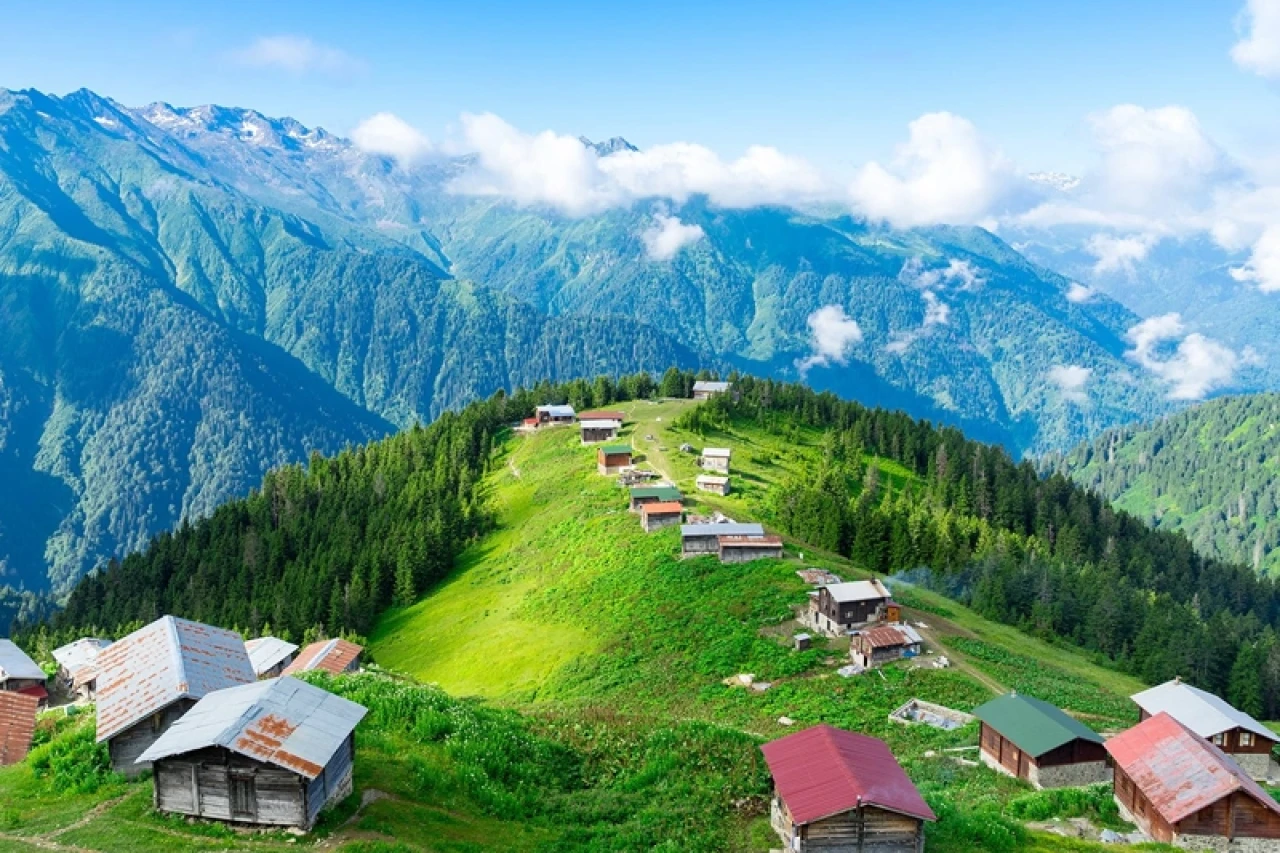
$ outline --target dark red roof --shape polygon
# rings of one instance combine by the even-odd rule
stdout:
[[[873,806],[924,820],[937,820],[934,814],[900,766],[885,743],[873,737],[846,731],[822,724],[763,745],[762,749],[778,794],[787,807],[794,822],[799,825],[811,823],[864,805]]]
[[[35,697],[16,692],[0,691],[0,767],[20,762],[27,756],[35,728],[37,710],[39,700]]]
[[[15,692],[33,697],[40,701],[47,700],[49,696],[48,690],[43,685],[32,685],[18,689]]]
[[[1216,747],[1181,724],[1166,712],[1162,712],[1105,742],[1105,746],[1119,768],[1127,775],[1167,822],[1174,824],[1238,791],[1245,793],[1273,812],[1280,814],[1280,806],[1229,757]]]

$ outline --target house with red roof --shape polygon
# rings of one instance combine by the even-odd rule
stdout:
[[[1136,824],[1154,840],[1190,849],[1245,850],[1254,853],[1280,850],[1280,806],[1233,759],[1166,712],[1160,712],[1105,742],[1114,764],[1114,795],[1123,816]]]
[[[363,647],[340,638],[312,642],[299,652],[293,662],[283,669],[282,675],[294,675],[298,673],[316,670],[324,671],[334,675],[358,670]]]
[[[882,740],[821,724],[763,745],[762,750],[774,782],[775,794],[771,808],[771,823],[787,850],[796,853],[837,853],[860,850],[882,853],[920,853],[924,848],[924,823],[937,818]]]

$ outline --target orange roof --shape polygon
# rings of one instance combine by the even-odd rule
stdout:
[[[34,730],[39,700],[33,696],[12,692],[0,691],[0,766],[5,766],[21,762],[28,754]]]
[[[310,644],[301,651],[293,662],[283,671],[282,675],[293,675],[300,672],[319,670],[337,674],[346,671],[358,658],[363,651],[363,647],[342,639],[331,639]]]
[[[664,514],[678,514],[683,512],[684,508],[683,504],[677,501],[668,501],[664,502],[651,502],[646,504],[642,504],[642,514],[646,515],[655,514],[659,515]]]

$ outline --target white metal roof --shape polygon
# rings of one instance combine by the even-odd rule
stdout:
[[[699,475],[696,479],[696,483],[703,484],[722,485],[728,482],[729,478],[727,476],[705,475]]]
[[[879,580],[863,580],[831,584],[824,587],[836,602],[840,603],[884,599],[890,598],[891,594]]]
[[[1208,738],[1231,729],[1238,728],[1253,732],[1273,741],[1277,739],[1276,734],[1246,713],[1235,708],[1217,696],[1177,680],[1173,680],[1137,693],[1130,698],[1151,716],[1165,712],[1199,736]]]
[[[245,646],[255,673],[260,676],[286,660],[299,648],[296,644],[290,643],[275,637],[269,636],[250,640],[245,642]]]
[[[363,706],[291,677],[283,677],[215,691],[207,695],[162,735],[137,759],[137,763],[146,763],[215,746],[219,746],[253,759],[273,764],[314,780],[319,775],[368,711]]]
[[[0,682],[12,679],[30,679],[45,680],[47,676],[41,668],[20,648],[10,640],[0,638]]]
[[[702,452],[702,456],[706,457],[721,458],[727,458],[731,457],[731,449],[727,448],[705,448]]]
[[[579,421],[580,429],[617,429],[621,424],[621,422],[613,419],[596,419],[592,420],[587,420]]]
[[[569,405],[544,405],[535,407],[537,412],[545,412],[552,417],[571,417],[575,416],[575,409]]]
[[[102,650],[112,644],[110,640],[95,638],[81,638],[54,650],[52,654],[58,665],[72,675],[85,667],[94,664]]]
[[[754,523],[704,523],[681,525],[681,537],[718,536],[764,536],[764,529],[762,525]]]
[[[696,381],[693,386],[693,391],[716,392],[722,392],[726,391],[731,387],[731,383],[723,381]]]

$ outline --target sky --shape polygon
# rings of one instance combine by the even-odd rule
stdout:
[[[750,145],[769,145],[845,177],[866,161],[890,157],[911,120],[944,110],[966,118],[1024,170],[1082,172],[1092,157],[1088,116],[1118,104],[1187,107],[1217,143],[1250,156],[1263,150],[1279,129],[1276,83],[1241,68],[1230,54],[1245,25],[1242,0],[1128,0],[1124,3],[926,0],[848,0],[842,2],[626,3],[476,0],[465,3],[384,2],[363,4],[285,0],[269,3],[76,2],[5,0],[0,35],[0,86],[64,93],[84,86],[133,106],[159,100],[186,106],[212,102],[289,116],[346,135],[371,113],[392,112],[434,140],[449,136],[463,113],[494,113],[518,128],[602,138],[620,134],[641,147],[678,141],[698,142],[725,157],[738,157]]]

